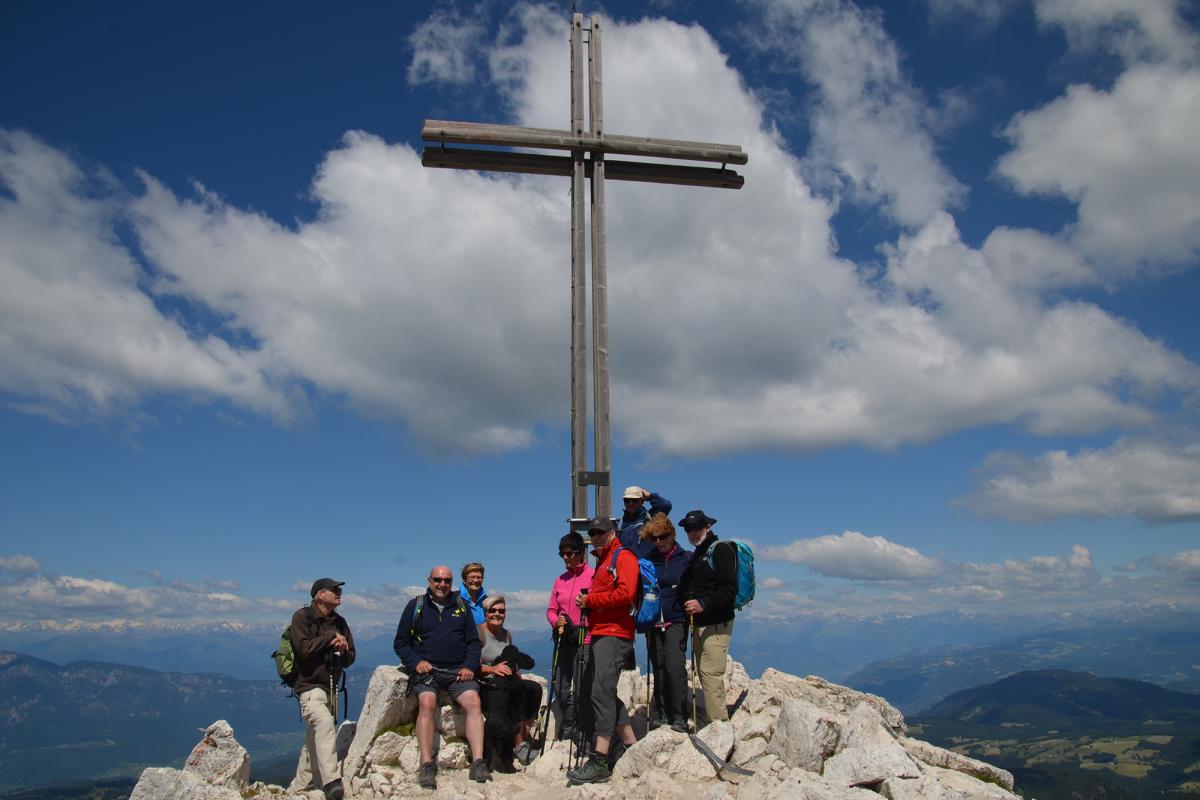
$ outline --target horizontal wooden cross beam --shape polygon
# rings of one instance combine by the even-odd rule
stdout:
[[[585,132],[575,134],[567,130],[535,128],[495,124],[426,120],[422,129],[422,140],[434,142],[552,149],[576,151],[588,151],[594,154],[618,154],[716,162],[744,165],[749,157],[740,146],[666,139]]]
[[[427,167],[514,172],[519,173],[572,176],[573,158],[569,156],[554,156],[506,151],[440,147],[423,149],[422,164]],[[704,187],[738,189],[744,185],[745,178],[731,169],[644,162],[620,161],[605,159],[605,178],[612,179]],[[592,177],[593,164],[589,159],[585,164],[587,177]]]

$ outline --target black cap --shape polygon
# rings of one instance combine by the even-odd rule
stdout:
[[[331,589],[343,586],[345,582],[340,582],[330,578],[320,578],[313,583],[311,589],[310,596],[315,598],[319,591],[326,589]]]
[[[696,509],[688,512],[677,524],[686,531],[690,528],[713,525],[718,521],[714,518],[708,517],[702,510]]]
[[[602,517],[595,517],[588,521],[588,533],[597,532],[608,533],[614,530],[613,522],[610,518]]]

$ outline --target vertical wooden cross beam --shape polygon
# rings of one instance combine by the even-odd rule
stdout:
[[[425,120],[421,138],[440,146],[423,150],[422,163],[428,167],[503,171],[571,177],[571,507],[574,521],[611,514],[611,458],[605,205],[605,178],[682,185],[739,189],[745,180],[726,165],[747,163],[748,157],[739,146],[610,134],[604,131],[602,79],[602,20],[593,15],[588,33],[588,126],[584,126],[583,14],[572,15],[570,34],[570,79],[571,125],[569,130],[530,128],[516,126]],[[591,233],[593,444],[594,469],[587,472],[586,289],[584,183],[591,178]],[[447,143],[563,150],[571,152],[569,157],[506,151],[450,148]],[[720,163],[720,168],[640,161],[634,162],[607,159],[609,153]],[[594,513],[589,513],[586,488],[596,486]]]

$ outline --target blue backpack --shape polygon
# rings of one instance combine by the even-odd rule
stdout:
[[[720,541],[716,544],[727,542],[735,547],[736,555],[737,583],[737,592],[734,602],[735,610],[740,610],[754,600],[755,592],[755,568],[753,551],[747,543],[734,539]],[[707,556],[709,566],[715,573],[714,552],[717,545],[709,549]]]
[[[635,619],[635,627],[638,632],[644,633],[652,629],[654,624],[662,620],[660,594],[655,568],[652,562],[644,558],[638,558],[639,576],[639,585],[635,591],[634,602],[631,612]],[[615,583],[617,554],[624,548],[618,544],[614,549],[608,569]]]

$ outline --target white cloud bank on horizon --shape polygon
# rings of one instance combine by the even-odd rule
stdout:
[[[936,158],[926,103],[897,69],[897,51],[875,17],[845,3],[823,3],[817,16],[792,16],[835,41],[862,40],[860,49],[815,48],[802,68],[815,77],[836,65],[842,77],[818,87],[816,144],[802,163],[764,122],[761,104],[706,31],[660,19],[610,23],[606,40],[606,121],[610,131],[740,143],[751,155],[745,190],[737,192],[609,183],[610,338],[614,431],[624,443],[689,456],[771,447],[810,450],[851,443],[879,447],[926,441],[981,424],[1021,423],[1037,434],[1088,432],[1153,424],[1163,389],[1191,397],[1200,392],[1200,368],[1094,304],[1060,302],[1053,290],[1102,283],[1109,275],[1074,249],[1079,239],[998,227],[978,250],[964,243],[948,208],[961,200],[961,189]],[[162,394],[199,402],[224,401],[287,424],[306,415],[312,397],[331,399],[374,419],[403,420],[416,438],[439,450],[481,454],[532,446],[539,426],[566,423],[567,199],[563,181],[423,169],[413,148],[354,131],[325,158],[311,187],[320,213],[291,229],[204,189],[180,198],[148,174],[134,194],[25,133],[0,133],[0,237],[0,389],[17,407],[70,421],[136,413],[143,397]],[[560,126],[565,115],[563,21],[537,6],[520,6],[507,20],[487,64],[521,124]],[[802,176],[813,169],[840,176],[857,202],[877,203],[908,230],[886,248],[886,280],[871,283],[835,252],[831,219],[840,198],[817,196]],[[1028,113],[1010,164],[1053,150],[1058,132],[1046,107]],[[462,42],[434,36],[420,53],[423,79],[459,79],[452,53]],[[1140,259],[1193,250],[1195,230],[1169,225]],[[143,270],[115,233],[129,222],[152,271]],[[1160,155],[1133,150],[1126,168],[1169,168]],[[1199,182],[1178,188],[1181,200],[1200,208]],[[662,296],[693,313],[662,320]],[[705,390],[687,405],[678,403],[678,385]],[[219,324],[190,320],[193,303]],[[841,141],[845,127],[862,128],[863,137]],[[1136,190],[1124,202],[1145,202]]]
[[[933,561],[910,548],[876,537],[846,534],[791,543],[791,557],[762,550],[759,561],[778,560],[806,563],[832,579],[794,583],[771,577],[761,579],[755,603],[744,614],[764,619],[793,615],[800,609],[809,616],[869,616],[957,611],[992,615],[1084,611],[1169,604],[1182,609],[1200,610],[1195,584],[1200,577],[1200,550],[1145,557],[1112,577],[1098,573],[1087,548],[1076,544],[1066,554],[990,563]],[[148,585],[132,585],[102,578],[55,575],[40,569],[34,572],[0,573],[0,631],[41,630],[100,630],[126,627],[147,629],[225,626],[253,628],[283,624],[296,608],[308,602],[308,581],[299,581],[287,597],[250,597],[221,579],[197,581],[148,576]],[[394,627],[408,599],[424,592],[425,586],[387,583],[346,592],[341,609],[356,631],[384,632]],[[511,626],[520,631],[545,629],[546,589],[496,587],[489,592],[507,596]],[[849,567],[847,558],[863,558],[874,571]],[[0,562],[28,564],[28,555],[0,556]],[[887,557],[906,563],[899,569],[885,563]]]

